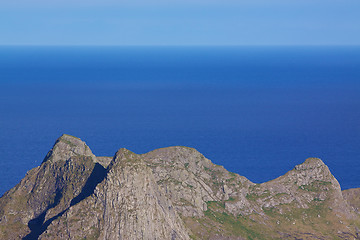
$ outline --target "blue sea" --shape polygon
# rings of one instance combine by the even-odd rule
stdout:
[[[0,195],[18,183],[28,170],[39,165],[58,137],[64,133],[76,136],[85,141],[97,156],[112,156],[120,148],[125,147],[137,153],[144,153],[157,148],[178,145],[194,147],[212,161],[257,183],[270,180],[284,174],[309,157],[319,157],[327,164],[344,189],[360,186],[360,47],[14,47],[1,46],[0,51]]]

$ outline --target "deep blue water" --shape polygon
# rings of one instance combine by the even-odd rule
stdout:
[[[143,153],[157,148],[176,145],[194,147],[214,162],[255,182],[262,182],[278,177],[310,157],[319,157],[327,164],[344,189],[360,186],[360,47],[0,47],[0,194],[14,186],[29,169],[39,165],[58,137],[65,132],[85,140],[96,155],[112,156],[120,147],[125,147],[137,153]]]

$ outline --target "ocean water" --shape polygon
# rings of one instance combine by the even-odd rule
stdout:
[[[120,147],[125,147],[137,153],[144,153],[157,148],[178,145],[194,147],[215,163],[258,183],[270,180],[284,174],[309,157],[319,157],[327,164],[344,189],[360,186],[360,47],[10,47],[2,46],[0,50],[0,195],[18,183],[28,170],[39,165],[58,137],[64,133],[79,137],[89,145],[96,156],[112,156]]]

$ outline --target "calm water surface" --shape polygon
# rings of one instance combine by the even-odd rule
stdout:
[[[360,47],[0,47],[0,195],[17,183],[29,169],[39,165],[58,137],[65,132],[85,140],[96,155],[112,156],[118,148],[125,147],[137,153],[143,153],[157,148],[176,145],[194,147],[214,162],[255,182],[263,182],[278,177],[310,157],[319,157],[327,164],[344,189],[360,186]]]

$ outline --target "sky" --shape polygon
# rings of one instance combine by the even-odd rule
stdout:
[[[360,0],[220,0],[148,0],[144,1],[138,0],[45,0],[0,0],[0,45],[174,45],[360,45]]]

